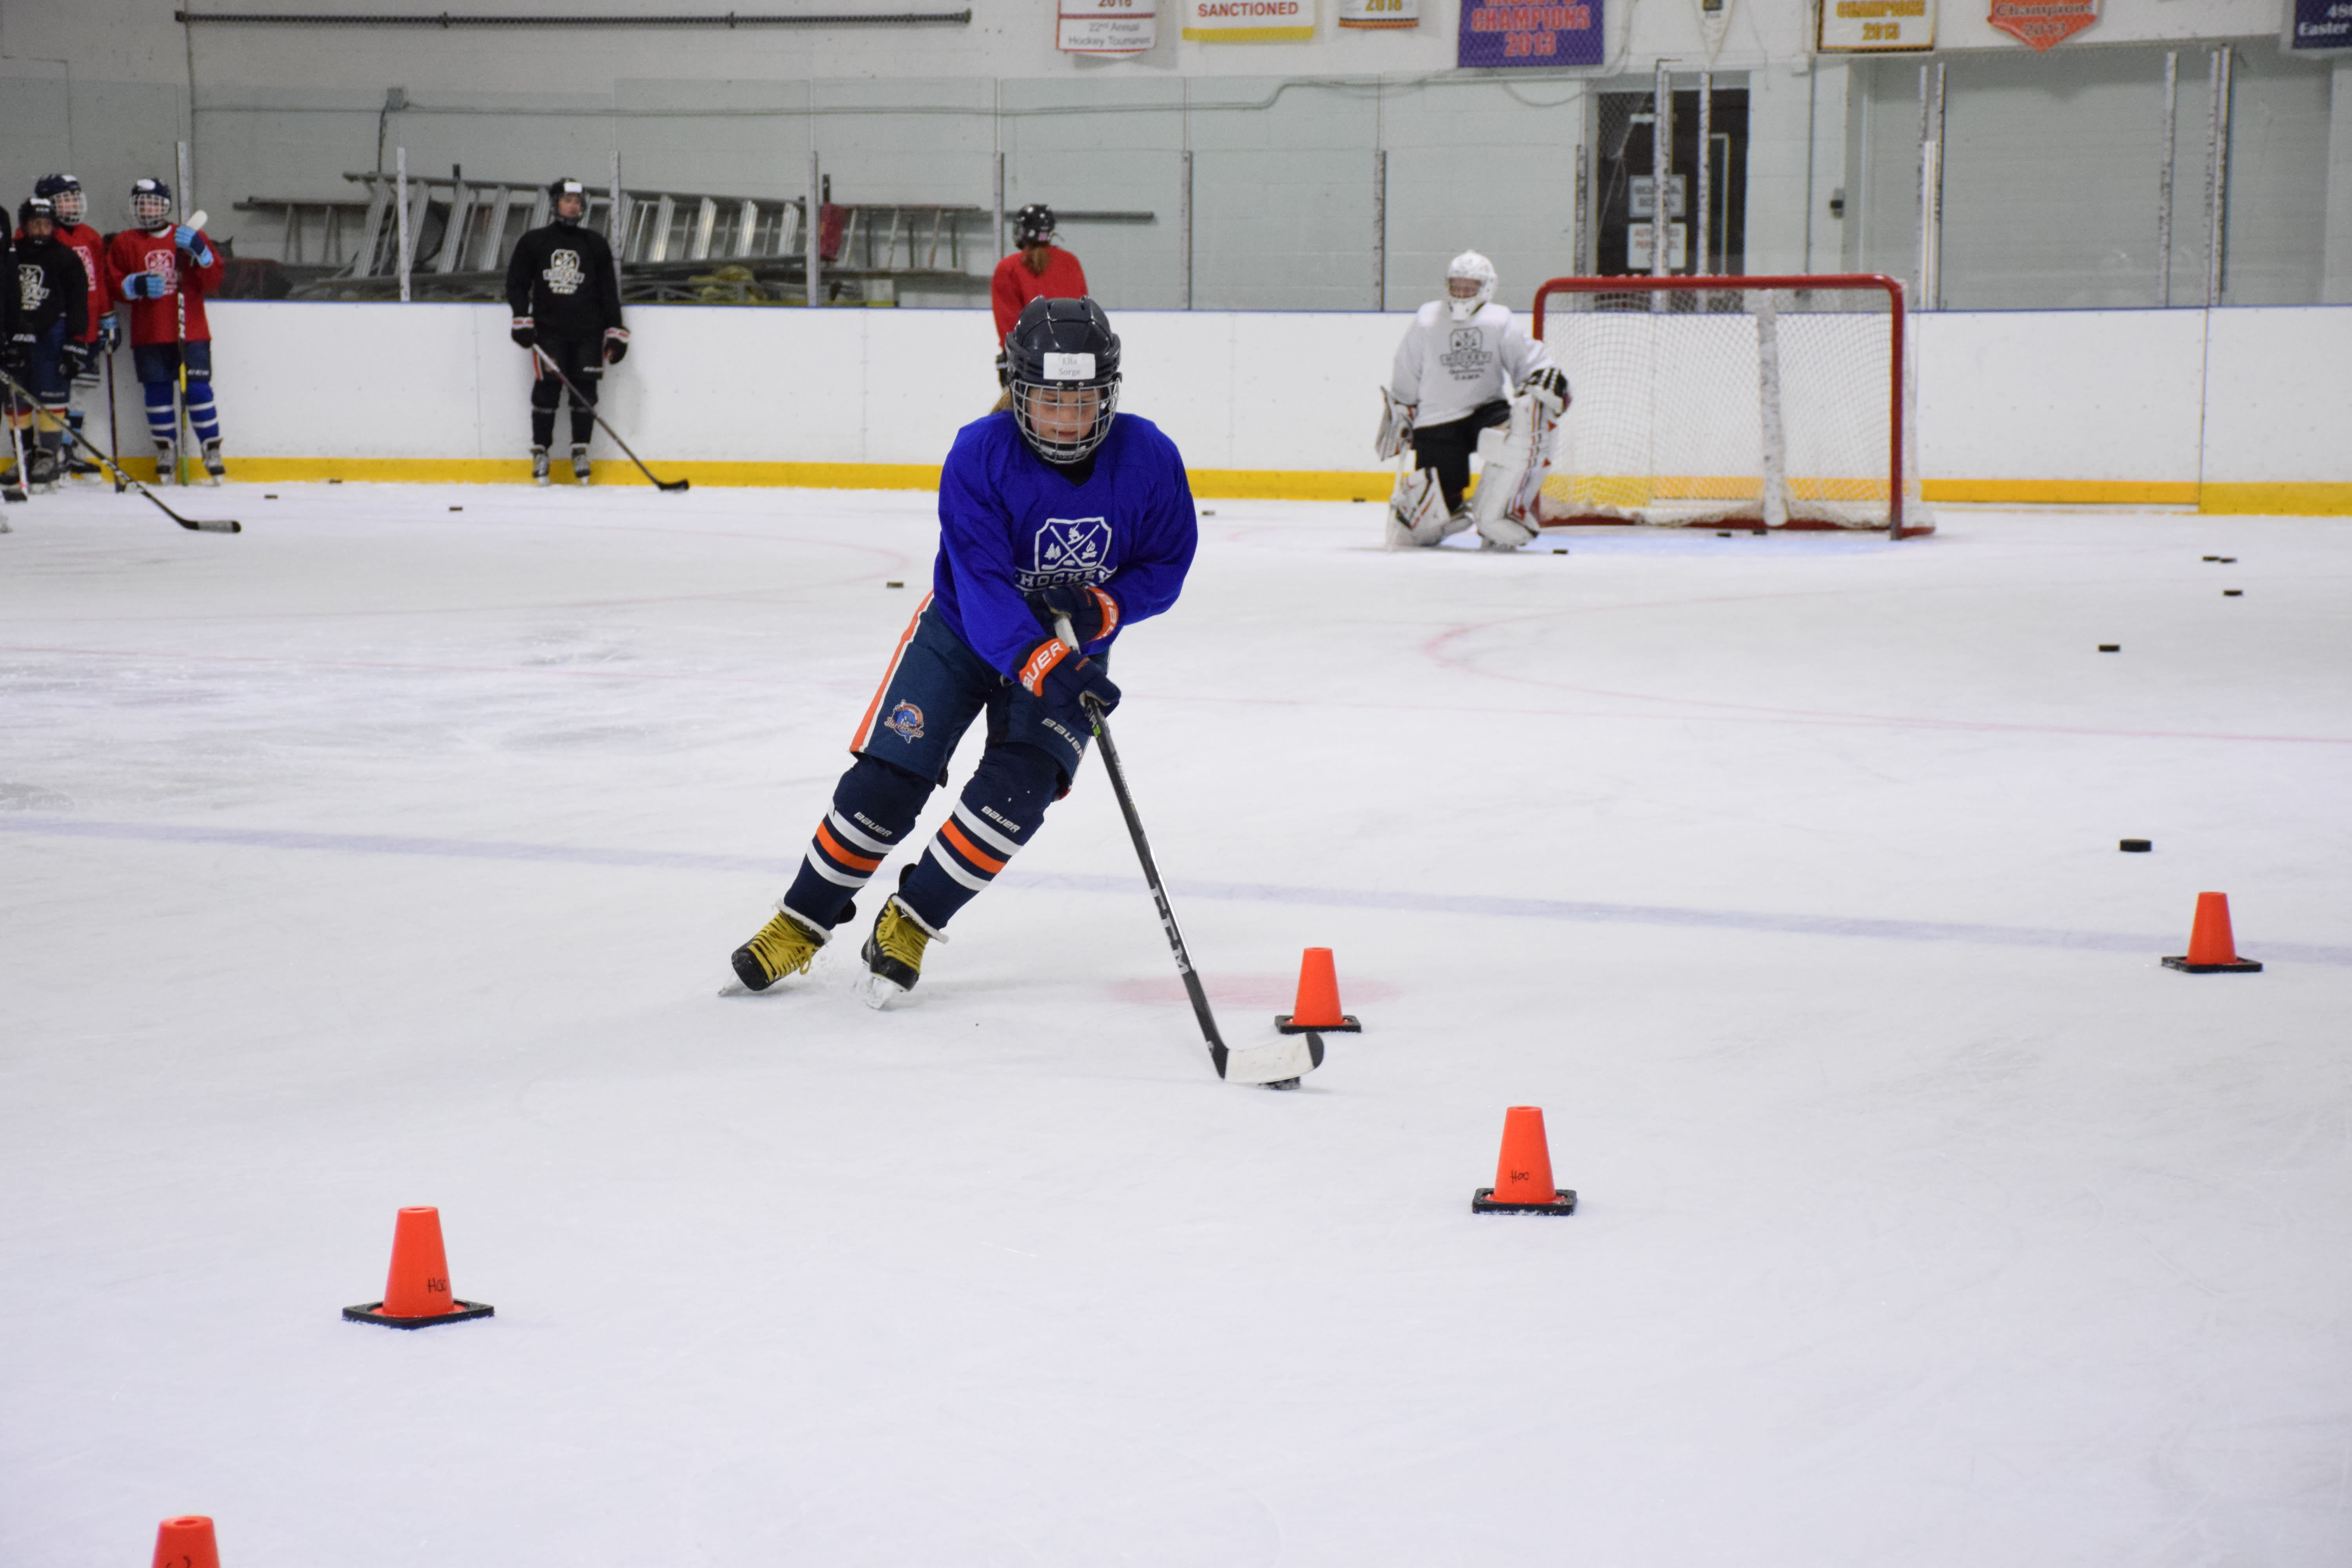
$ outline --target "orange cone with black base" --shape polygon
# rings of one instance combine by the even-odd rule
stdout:
[[[1523,1106],[1507,1109],[1495,1187],[1476,1189],[1472,1205],[1474,1213],[1500,1213],[1568,1215],[1575,1212],[1576,1193],[1554,1188],[1542,1111],[1538,1107]]]
[[[184,1516],[163,1521],[159,1527],[152,1568],[220,1568],[212,1518],[205,1516]]]
[[[436,1207],[416,1206],[398,1210],[392,1261],[383,1300],[344,1308],[344,1319],[406,1329],[492,1316],[491,1306],[457,1300],[451,1288]]]
[[[1276,1016],[1276,1027],[1283,1034],[1345,1032],[1361,1032],[1359,1019],[1341,1013],[1333,952],[1329,948],[1308,948],[1304,951],[1294,1014]]]
[[[2227,896],[2221,892],[2200,892],[2187,954],[2163,957],[2164,966],[2192,973],[2260,973],[2263,963],[2240,957],[2235,951]]]

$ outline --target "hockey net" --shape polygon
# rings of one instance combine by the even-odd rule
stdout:
[[[1536,297],[1533,330],[1568,378],[1572,396],[1538,508],[1542,524],[1618,523],[1756,528],[1889,530],[1898,538],[1932,531],[1933,519],[1920,500],[1912,370],[1901,284],[1880,275],[1811,275],[1784,277],[1561,278],[1544,283]]]

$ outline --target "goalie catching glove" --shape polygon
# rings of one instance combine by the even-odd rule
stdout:
[[[1093,717],[1083,700],[1091,695],[1106,715],[1116,709],[1122,694],[1097,662],[1073,651],[1058,636],[1048,636],[1033,644],[1023,655],[1016,675],[1019,684],[1044,702],[1055,719],[1081,736],[1093,731]]]

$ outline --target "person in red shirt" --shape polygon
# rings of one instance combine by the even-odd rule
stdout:
[[[100,384],[101,355],[110,355],[120,340],[120,329],[108,291],[103,235],[86,223],[86,199],[79,181],[71,174],[55,174],[44,176],[35,184],[35,195],[49,198],[55,209],[57,240],[79,258],[88,281],[83,336],[66,344],[66,367],[72,379],[76,403],[94,399]],[[99,468],[75,455],[68,458],[68,470],[74,475],[97,475]],[[84,433],[85,410],[74,405],[68,414],[69,426],[77,437]],[[68,448],[78,455],[78,445]]]
[[[1009,365],[1003,344],[1027,303],[1037,298],[1086,298],[1088,292],[1082,267],[1073,253],[1055,246],[1055,219],[1050,206],[1034,203],[1020,209],[1016,216],[1017,250],[1000,260],[992,279],[991,297],[999,349],[996,364],[1001,387],[1009,384]]]
[[[201,445],[203,466],[212,483],[224,474],[219,421],[212,387],[211,338],[204,303],[205,296],[221,287],[226,263],[201,231],[173,222],[173,196],[164,181],[150,177],[135,181],[131,200],[134,226],[112,236],[105,252],[110,295],[131,302],[131,350],[162,474],[166,466],[178,473],[174,380],[184,382],[187,417]]]

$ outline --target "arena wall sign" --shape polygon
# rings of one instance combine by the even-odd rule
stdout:
[[[1539,68],[1599,65],[1603,61],[1603,0],[1575,0],[1571,3],[1502,4],[1478,0],[1463,0],[1457,43],[1457,66],[1464,68]]]
[[[2100,0],[1992,0],[1987,20],[1993,28],[2011,34],[2041,53],[2046,51],[2100,20]]]
[[[1937,0],[1823,0],[1819,8],[1818,51],[1826,53],[1918,51],[1931,49],[1935,45]]]
[[[1271,42],[1311,40],[1315,34],[1315,0],[1180,0],[1184,7],[1181,37],[1190,42]]]

